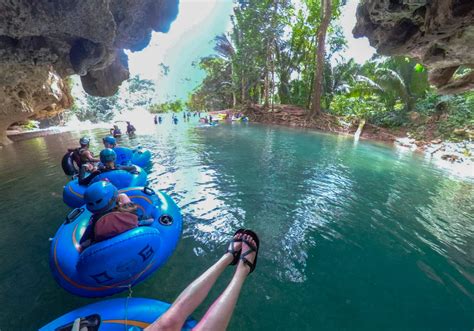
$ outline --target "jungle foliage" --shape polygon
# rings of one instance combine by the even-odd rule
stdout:
[[[184,110],[184,103],[180,100],[174,100],[176,101],[171,101],[159,104],[153,104],[149,106],[148,110],[152,113],[161,113],[176,112],[180,112]]]
[[[320,0],[306,0],[297,2],[288,0],[252,0],[236,2],[232,19],[232,32],[228,35],[220,35],[215,38],[215,50],[217,55],[201,59],[199,66],[208,74],[202,83],[189,98],[188,104],[191,109],[204,108],[209,110],[226,108],[253,103],[263,104],[269,106],[276,103],[295,104],[309,109],[312,100],[316,55],[316,36],[322,19]],[[341,28],[332,22],[328,27],[327,49],[327,59],[344,47],[345,43]],[[331,18],[340,17],[341,0],[333,0]],[[219,91],[219,95],[215,95],[214,91]]]
[[[89,120],[93,123],[102,122],[107,122],[113,119],[116,114],[126,109],[132,109],[138,107],[143,107],[147,108],[151,103],[151,97],[155,89],[155,85],[152,80],[142,79],[139,75],[135,75],[122,84],[119,91],[111,97],[95,97],[85,93],[75,99],[74,106],[69,110],[69,115],[75,115],[81,121]]]
[[[317,39],[324,17],[322,8],[328,5],[327,0],[248,0],[235,3],[231,32],[227,35],[220,35],[215,38],[215,55],[201,59],[199,65],[206,75],[200,86],[190,95],[186,105],[193,110],[215,110],[257,104],[264,105],[270,112],[273,104],[292,104],[308,109],[308,116],[314,115],[315,82],[317,67],[316,55],[318,51]],[[380,126],[393,127],[410,124],[415,112],[429,117],[444,109],[446,115],[438,118],[447,121],[445,132],[455,127],[471,127],[473,118],[472,93],[448,97],[437,96],[428,83],[427,70],[415,60],[404,57],[386,57],[375,56],[361,66],[352,59],[343,59],[337,54],[347,46],[341,28],[337,23],[344,0],[331,0],[331,18],[327,32],[325,57],[320,71],[323,77],[320,101],[323,111],[355,120],[364,120]]]

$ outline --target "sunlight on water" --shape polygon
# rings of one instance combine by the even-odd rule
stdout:
[[[449,177],[421,157],[364,141],[354,144],[351,138],[268,126],[237,124],[206,128],[198,127],[196,117],[187,123],[180,116],[178,125],[172,124],[171,115],[165,115],[163,125],[153,125],[153,115],[143,112],[134,113],[130,118],[139,132],[135,137],[122,136],[120,145],[134,147],[140,145],[152,152],[154,164],[148,169],[150,185],[171,195],[182,209],[184,220],[183,236],[176,252],[164,268],[133,290],[133,296],[172,301],[183,288],[224,252],[230,235],[240,227],[251,228],[259,234],[262,244],[257,269],[246,283],[231,323],[231,330],[460,330],[472,328],[474,316],[474,186],[472,182]],[[9,146],[0,151],[0,186],[3,227],[0,231],[0,247],[3,259],[0,271],[0,295],[9,302],[0,313],[0,329],[35,329],[57,316],[92,301],[69,295],[53,281],[47,263],[49,242],[68,210],[61,200],[61,188],[68,181],[61,173],[59,162],[66,149],[74,147],[81,135],[91,135],[91,149],[97,154],[102,147],[101,139],[112,125],[108,124],[26,141]],[[229,270],[194,315],[199,319],[232,274]],[[15,318],[19,310],[25,318],[21,322]],[[120,125],[129,117],[116,118]]]

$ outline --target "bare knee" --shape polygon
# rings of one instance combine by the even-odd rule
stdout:
[[[181,330],[183,325],[183,321],[175,316],[171,315],[166,316],[166,314],[161,317],[155,322],[146,329],[146,331],[160,330],[161,331],[170,331]]]

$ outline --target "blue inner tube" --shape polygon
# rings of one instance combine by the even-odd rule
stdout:
[[[119,298],[117,299],[105,300],[88,305],[72,311],[63,315],[39,329],[41,331],[61,330],[71,325],[76,318],[81,318],[81,324],[87,321],[98,321],[99,325],[101,331],[142,330],[152,323],[166,311],[170,306],[170,304],[156,300],[140,298]],[[190,330],[198,324],[194,319],[189,318],[181,330]]]
[[[151,158],[151,152],[147,149],[139,147],[134,150],[124,147],[115,147],[114,150],[117,156],[116,163],[120,165],[130,165],[132,164],[144,168],[148,166],[150,162]]]
[[[141,226],[104,241],[92,245],[80,252],[80,240],[88,225],[91,215],[84,206],[73,210],[68,216],[55,235],[51,243],[49,263],[55,280],[68,291],[76,295],[87,297],[101,297],[124,291],[130,285],[134,285],[144,280],[165,263],[175,250],[182,232],[182,218],[179,207],[169,196],[161,192],[156,192],[146,187],[134,187],[120,190],[121,193],[126,193],[134,203],[138,205],[139,212],[146,218],[153,218],[154,222],[148,226]]]
[[[147,182],[147,172],[137,166],[137,172],[139,173],[134,174],[124,170],[115,170],[103,173],[97,176],[93,179],[92,183],[102,180],[106,178],[116,187],[120,189],[127,187],[140,186],[145,186]],[[88,186],[79,185],[78,179],[73,179],[64,186],[63,191],[63,200],[65,204],[72,208],[77,208],[84,205],[84,193]]]
[[[145,167],[149,166],[151,158],[151,152],[147,149],[141,148],[143,147],[137,147],[133,152],[132,160],[132,164],[137,165],[141,167]]]

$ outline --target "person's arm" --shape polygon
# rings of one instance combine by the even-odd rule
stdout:
[[[138,169],[134,166],[119,166],[118,168],[119,170],[123,170],[127,171],[131,173],[137,174],[139,173]]]
[[[94,222],[93,223],[91,219],[86,229],[79,242],[81,251],[82,251],[91,245],[92,243],[93,232]]]
[[[85,155],[90,162],[98,162],[101,160],[98,158],[94,158],[94,157],[91,151],[88,150],[84,152]]]
[[[85,185],[85,186],[89,185],[92,180],[98,175],[102,172],[98,171],[96,171],[92,172],[89,176],[85,177],[86,171],[85,172],[85,167],[81,167],[81,170],[79,174],[79,180],[78,178],[79,185]]]
[[[87,171],[87,167],[85,164],[80,167],[78,177],[79,182],[80,184],[83,179],[84,181]]]

